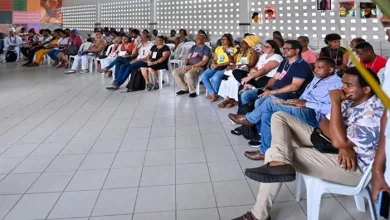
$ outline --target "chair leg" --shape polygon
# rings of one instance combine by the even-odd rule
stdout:
[[[163,78],[164,74],[163,70],[159,70],[158,73],[159,78],[160,92],[162,90],[163,86]]]
[[[360,195],[355,195],[354,198],[357,209],[361,212],[365,212],[366,211],[365,207],[365,203],[364,196],[359,194]]]
[[[372,220],[376,220],[380,218],[378,217],[376,212],[375,205],[372,200],[371,195],[371,191],[369,186],[368,186],[364,189],[363,189],[361,193],[363,198],[367,198],[369,206],[371,217]]]
[[[301,198],[302,184],[302,175],[298,173],[296,173],[296,185],[297,183],[296,188],[296,201],[299,202]]]
[[[307,220],[318,220],[319,218],[320,207],[321,199],[323,192],[321,188],[316,180],[306,180],[305,178],[305,182],[307,194]]]

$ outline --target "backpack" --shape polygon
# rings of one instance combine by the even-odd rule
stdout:
[[[5,57],[6,62],[15,62],[17,60],[17,56],[16,52],[12,51],[8,51],[6,58]]]
[[[126,88],[132,91],[134,91],[145,90],[146,86],[146,82],[141,73],[140,69],[134,69],[131,73],[129,82],[126,86]]]

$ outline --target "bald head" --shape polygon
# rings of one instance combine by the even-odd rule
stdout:
[[[384,15],[380,18],[380,21],[384,27],[386,31],[386,33],[388,37],[388,41],[390,41],[390,18],[389,18]]]

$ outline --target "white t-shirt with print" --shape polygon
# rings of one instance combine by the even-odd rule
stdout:
[[[151,49],[154,44],[153,43],[149,41],[146,45],[140,44],[140,49],[139,47],[137,59],[141,59],[147,57],[149,54]]]
[[[266,54],[262,54],[264,55],[261,55],[257,64],[256,65],[257,68],[260,69],[264,66],[269,62],[272,61],[276,61],[280,64],[283,60],[283,58],[282,56],[278,54],[274,54],[271,56],[267,58],[268,55]],[[266,75],[268,77],[272,77],[276,74],[278,67],[277,65],[277,67],[269,71]]]
[[[356,148],[355,148],[357,155],[357,161],[360,169],[364,172],[369,165],[374,160],[376,151],[379,143],[380,129],[380,122],[382,115],[384,111],[384,107],[380,99],[375,95],[374,95],[365,102],[353,107],[351,106],[354,101],[348,100],[344,101],[341,106],[342,117],[343,123],[346,129],[346,134],[349,140],[355,144]]]
[[[387,118],[388,118],[385,132],[386,140],[385,146],[386,160],[386,167],[387,169],[385,171],[385,179],[388,185],[390,185],[390,110],[387,110]],[[385,71],[384,76],[384,83],[382,84],[382,88],[389,98],[390,96],[390,58],[387,62]]]

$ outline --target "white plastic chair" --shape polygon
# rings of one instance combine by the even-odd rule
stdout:
[[[174,50],[175,44],[169,43],[165,45],[169,47],[172,52],[173,48]]]
[[[95,67],[96,72],[98,68],[97,69],[98,65],[98,61],[99,63],[101,59],[98,57],[93,58],[95,59],[91,59],[94,61]],[[114,46],[114,44],[113,44],[109,46],[106,51],[105,54],[107,56],[111,53]],[[93,62],[90,62],[90,71],[92,71],[92,68],[91,63]]]
[[[83,51],[81,50],[86,50],[93,44],[90,42],[86,42],[82,44],[81,45],[78,52]],[[69,57],[69,70],[71,69],[71,65],[70,64],[71,64],[71,60],[75,58],[76,55],[70,55]]]
[[[372,162],[367,169],[362,177],[360,183],[356,187],[343,185],[330,182],[314,177],[298,173],[297,174],[297,182],[296,197],[296,201],[300,202],[300,197],[302,185],[302,178],[305,182],[307,194],[307,220],[318,220],[319,216],[321,199],[323,193],[328,193],[339,194],[349,196],[354,196],[356,205],[358,210],[365,213],[365,202],[364,198],[368,199],[368,202],[372,220],[376,220],[377,218],[375,211],[374,204],[371,198],[371,192],[369,184],[371,179]]]
[[[193,45],[187,45],[183,44],[183,45],[177,48],[175,52],[174,59],[170,59],[169,62],[170,67],[171,65],[171,69],[173,69],[171,64],[173,64],[173,68],[176,65],[178,65],[178,67],[182,67],[185,59],[188,54],[190,50]]]

